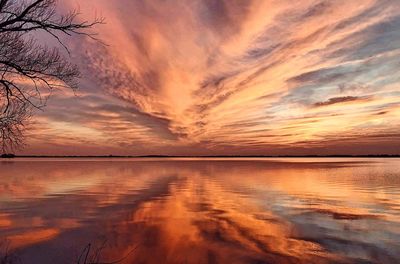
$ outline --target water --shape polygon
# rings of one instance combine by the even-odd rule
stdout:
[[[146,263],[400,263],[400,159],[293,158],[289,159],[16,159],[0,162],[0,255],[6,255],[17,263],[85,263],[93,262]]]

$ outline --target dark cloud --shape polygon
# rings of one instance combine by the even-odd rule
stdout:
[[[120,132],[124,130],[129,130],[129,126],[124,125],[119,127],[115,124],[121,123],[130,124],[133,126],[141,126],[150,130],[148,131],[162,139],[173,140],[177,140],[177,135],[173,133],[169,130],[170,121],[167,119],[151,115],[125,103],[126,105],[110,104],[105,98],[94,95],[87,95],[89,96],[69,97],[61,97],[53,96],[51,102],[48,106],[48,111],[41,114],[52,120],[62,122],[78,123],[84,126],[90,126],[97,125],[101,127],[101,131],[107,132],[111,134]],[[117,122],[110,126],[111,121]],[[68,107],[73,104],[74,108]],[[124,103],[123,101],[119,101],[120,104]]]
[[[329,12],[329,11],[333,5],[334,2],[332,1],[328,1],[324,0],[314,5],[307,10],[306,13],[302,14],[300,19],[303,20],[311,18],[315,18],[315,17],[324,15],[324,13]]]
[[[336,97],[330,98],[326,101],[320,102],[318,102],[313,105],[315,107],[320,107],[325,106],[342,103],[346,102],[363,101],[364,101],[371,98],[367,97],[364,97],[350,96],[345,96],[341,97]]]
[[[222,34],[223,37],[227,38],[231,37],[237,33],[241,31],[241,25],[246,18],[249,14],[250,8],[254,1],[252,0],[247,1],[237,0],[225,1],[227,0],[205,0],[200,3],[198,12],[200,19],[204,24],[204,26],[213,30],[218,34]]]
[[[333,67],[331,68],[324,68],[309,72],[304,73],[300,75],[291,78],[287,81],[289,82],[315,84],[325,84],[333,82],[340,80],[341,81],[352,76],[356,73],[361,71],[357,70],[353,71],[344,67]]]

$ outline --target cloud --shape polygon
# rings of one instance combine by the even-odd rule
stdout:
[[[399,103],[398,84],[400,80],[399,66],[399,2],[394,0],[337,1],[307,0],[294,4],[289,1],[215,1],[127,1],[90,0],[79,3],[83,19],[93,18],[93,10],[103,15],[108,23],[98,27],[99,37],[108,45],[104,46],[83,38],[76,38],[71,44],[73,53],[84,74],[81,90],[86,96],[78,100],[54,100],[53,108],[41,115],[44,123],[63,122],[93,129],[109,141],[116,141],[122,146],[138,146],[132,153],[154,144],[154,151],[206,153],[236,152],[239,145],[242,152],[263,151],[268,154],[271,149],[301,151],[306,147],[324,146],[330,140],[335,141],[339,133],[356,142],[361,137],[357,132],[361,126],[368,135],[386,133],[399,125],[398,110],[384,110],[386,106]],[[76,7],[74,0],[63,2],[65,9]],[[101,146],[105,143],[99,138],[91,140]],[[378,152],[386,151],[383,146]]]
[[[348,96],[344,96],[342,97],[336,97],[330,98],[326,101],[320,102],[315,103],[314,106],[317,107],[327,106],[330,105],[343,103],[347,102],[351,102],[370,99],[368,97],[364,97]]]

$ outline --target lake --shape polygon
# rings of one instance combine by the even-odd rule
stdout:
[[[0,161],[0,256],[12,263],[162,263],[400,263],[400,159],[356,158],[266,158],[202,159],[198,158],[124,159],[26,159],[19,158]]]

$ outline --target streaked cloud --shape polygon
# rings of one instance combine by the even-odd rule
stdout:
[[[368,100],[371,98],[367,97],[347,96],[343,96],[341,97],[336,97],[330,98],[326,101],[320,102],[315,103],[314,106],[319,107],[331,105],[336,104],[344,103],[348,102],[361,101]]]
[[[352,1],[308,0],[299,2],[270,0],[232,1],[225,0],[183,1],[113,1],[99,0],[77,1],[71,0],[64,3],[64,9],[79,6],[84,18],[91,18],[96,12],[106,17],[107,24],[99,27],[99,36],[108,46],[77,37],[70,45],[84,73],[79,97],[64,93],[55,95],[47,110],[40,115],[32,132],[31,148],[26,149],[28,153],[38,146],[47,145],[49,152],[63,153],[68,145],[74,145],[82,153],[108,154],[108,152],[128,154],[164,153],[169,154],[288,154],[317,152],[322,153],[393,153],[399,150],[400,100],[400,10],[398,0],[362,0]],[[341,146],[344,141],[349,151]]]

